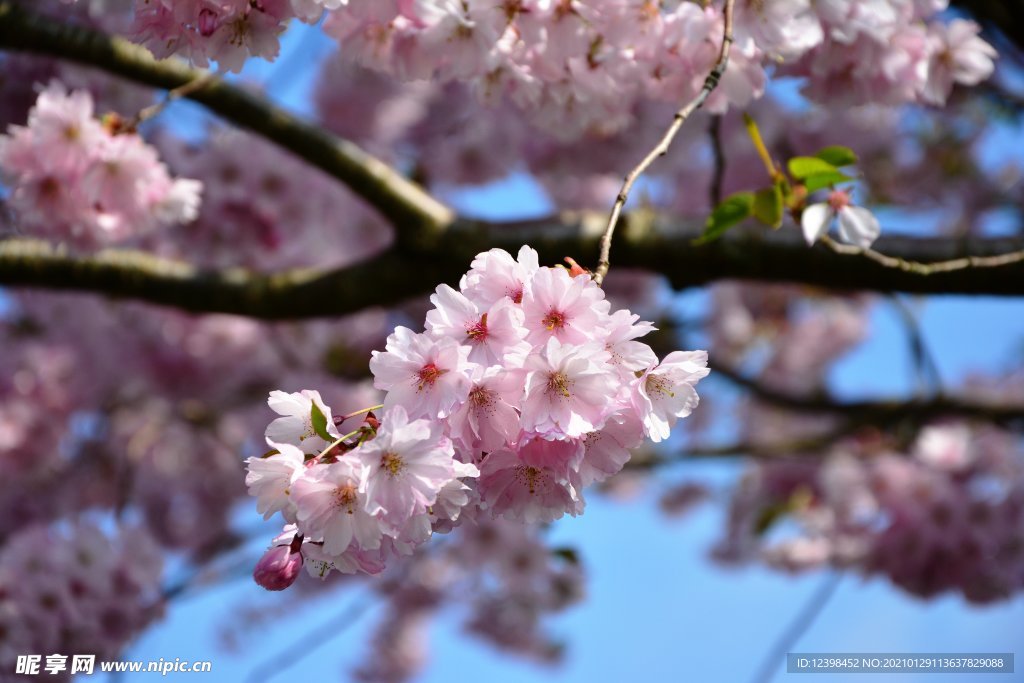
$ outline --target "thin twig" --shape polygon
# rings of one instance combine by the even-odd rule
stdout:
[[[723,15],[723,38],[716,63],[706,78],[700,92],[691,100],[675,113],[671,124],[657,144],[626,176],[610,213],[607,225],[601,239],[599,261],[592,278],[599,286],[610,268],[610,249],[615,228],[622,210],[637,179],[660,157],[665,155],[681,127],[691,114],[701,107],[717,86],[727,67],[730,48],[733,41],[732,28],[732,20],[734,0],[725,0]]]
[[[1024,261],[1024,250],[989,256],[966,256],[953,259],[928,263],[907,260],[897,257],[887,255],[870,248],[865,248],[854,245],[840,244],[827,235],[823,235],[820,240],[837,254],[863,256],[883,266],[922,276],[952,272],[972,268],[991,268],[1004,266]]]
[[[668,458],[651,454],[635,456],[625,465],[630,469],[643,470],[700,459],[723,458],[742,456],[765,460],[772,459],[804,457],[813,454],[818,454],[841,439],[850,435],[863,425],[862,421],[854,419],[846,421],[833,430],[818,436],[811,436],[767,443],[748,442],[744,441],[718,446],[693,446],[680,450]]]
[[[191,94],[198,91],[220,79],[223,74],[222,70],[215,72],[206,72],[194,79],[178,87],[168,90],[162,100],[142,109],[130,120],[124,126],[129,130],[135,130],[144,122],[155,117],[176,100],[187,97]]]
[[[936,360],[925,340],[919,321],[915,313],[905,301],[897,295],[890,295],[888,298],[902,321],[906,330],[909,344],[917,375],[919,387],[922,398],[927,395],[926,391],[930,388],[933,395],[940,395],[943,391],[943,384]]]
[[[810,628],[834,595],[841,582],[842,573],[833,571],[828,574],[818,588],[812,595],[787,629],[781,634],[767,654],[753,679],[754,683],[768,683],[773,679],[785,657]]]
[[[711,117],[708,132],[712,150],[714,163],[709,192],[709,196],[712,208],[718,205],[722,198],[722,191],[726,162],[721,136],[722,115],[715,115]]]
[[[330,643],[358,620],[374,604],[369,594],[364,594],[350,603],[334,617],[328,621],[308,630],[290,644],[266,659],[252,669],[246,680],[252,683],[261,683],[269,680],[315,653],[318,649]]]
[[[1016,405],[966,398],[940,395],[925,399],[903,399],[860,401],[839,401],[826,392],[808,395],[797,395],[777,390],[745,375],[726,364],[709,357],[708,365],[714,376],[723,378],[747,391],[758,400],[797,412],[840,415],[879,427],[906,420],[919,423],[939,418],[952,416],[990,421],[1008,427],[1024,424],[1024,405]]]

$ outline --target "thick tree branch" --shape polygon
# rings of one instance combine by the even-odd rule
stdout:
[[[394,224],[401,240],[424,241],[452,221],[454,214],[424,190],[354,144],[307,123],[255,95],[217,79],[208,79],[186,95],[232,123],[256,132],[343,182]],[[27,12],[9,0],[0,0],[0,49],[24,51],[77,61],[155,88],[173,90],[207,77],[205,72],[193,69],[176,60],[157,61],[143,48],[120,38],[107,36],[82,27],[69,25]]]
[[[410,267],[405,259],[391,253],[354,266],[330,270],[296,269],[265,274],[239,269],[212,271],[198,269],[184,262],[155,257],[145,252],[126,250],[106,250],[89,257],[75,257],[63,249],[38,240],[0,240],[0,283],[7,285],[30,285],[52,290],[85,291],[169,306],[197,313],[221,312],[265,319],[297,319],[351,313],[371,306],[396,303],[416,293],[413,274],[400,275]]]
[[[439,282],[455,283],[477,253],[496,246],[515,251],[524,243],[539,249],[543,263],[559,263],[564,256],[592,253],[603,229],[605,217],[599,213],[568,213],[544,219],[505,223],[459,220],[428,250],[398,249],[357,265],[334,269],[299,269],[266,274],[240,269],[204,271],[188,264],[129,250],[107,250],[91,256],[78,256],[37,239],[0,240],[0,285],[90,292],[172,306],[193,312],[224,312],[266,319],[293,319],[334,316],[430,293]],[[1024,295],[1024,261],[993,268],[968,269],[924,276],[882,266],[866,259],[834,253],[825,246],[808,248],[796,231],[746,233],[736,230],[718,240],[698,246],[693,243],[701,228],[672,225],[641,213],[624,216],[616,257],[619,265],[662,273],[677,290],[727,279],[798,283],[842,290],[952,294]],[[923,262],[944,260],[967,254],[988,255],[1021,249],[1024,240],[882,237],[877,244],[888,253]]]

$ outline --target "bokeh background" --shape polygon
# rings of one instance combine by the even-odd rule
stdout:
[[[458,610],[442,611],[429,631],[429,663],[419,680],[428,683],[479,680],[491,683],[558,680],[572,682],[622,680],[709,681],[778,681],[788,679],[782,652],[877,652],[881,653],[1016,652],[1018,673],[993,677],[997,681],[1024,681],[1024,596],[982,607],[953,594],[922,601],[884,580],[824,570],[793,576],[760,567],[727,569],[709,559],[710,549],[722,533],[728,497],[744,466],[741,457],[685,461],[659,469],[655,480],[629,477],[611,493],[590,495],[584,516],[559,520],[548,533],[551,545],[575,547],[587,572],[586,600],[550,620],[549,627],[564,646],[564,661],[553,666],[503,655],[463,633]],[[170,674],[168,681],[210,676],[211,681],[344,679],[363,656],[379,609],[363,585],[342,582],[314,599],[263,592],[249,577],[253,560],[278,529],[274,521],[264,523],[247,500],[234,512],[235,526],[255,541],[218,560],[214,582],[195,585],[169,603],[167,614],[122,655],[128,660],[212,660],[213,674]],[[944,381],[953,386],[970,373],[998,374],[1024,360],[1024,303],[1005,299],[953,296],[902,300],[912,309]],[[837,397],[846,399],[913,394],[917,375],[903,320],[892,305],[880,300],[872,309],[868,340],[832,367],[828,380]],[[332,54],[335,46],[314,28],[295,24],[286,34],[280,59],[272,65],[254,59],[237,79],[263,88],[272,99],[299,114],[310,115],[315,65]],[[443,197],[467,215],[500,220],[546,215],[552,208],[541,188],[521,172],[486,186],[448,191]],[[984,160],[994,165],[1024,155],[1024,137],[1014,120],[995,121],[981,146]],[[710,500],[681,516],[667,515],[658,504],[658,490],[668,481],[702,482],[712,493]],[[159,121],[186,138],[202,139],[209,115],[189,103],[175,103]],[[705,291],[674,294],[671,304],[682,319],[702,319],[710,305]],[[921,217],[880,211],[884,224],[915,235],[929,231]],[[802,106],[794,83],[783,80],[770,86],[773,96],[795,110]],[[726,400],[739,397],[737,390],[712,376],[705,383]],[[920,680],[921,676],[875,675],[871,681]],[[927,681],[976,680],[961,676],[929,674]],[[728,436],[728,421],[715,425],[718,435]],[[989,233],[1005,230],[995,216]],[[847,680],[838,676],[814,676],[814,680]],[[839,130],[834,143],[845,143]]]

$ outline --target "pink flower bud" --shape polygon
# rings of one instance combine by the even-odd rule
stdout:
[[[302,558],[301,553],[292,551],[288,545],[274,546],[264,554],[255,567],[253,576],[256,583],[267,590],[276,591],[284,590],[294,583],[302,566]]]
[[[564,259],[569,265],[569,273],[573,278],[581,275],[590,275],[590,271],[579,265],[572,257],[565,257]]]

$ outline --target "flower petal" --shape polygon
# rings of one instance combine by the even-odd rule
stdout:
[[[843,241],[865,249],[870,247],[880,234],[880,225],[876,217],[867,208],[852,206],[847,206],[839,211],[839,236]]]
[[[813,245],[827,230],[833,215],[833,212],[827,203],[818,203],[807,207],[802,214],[801,223],[804,236],[807,241],[808,245]]]

